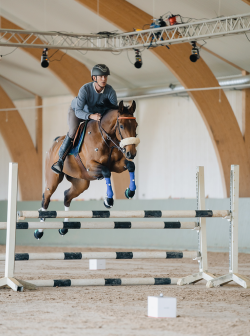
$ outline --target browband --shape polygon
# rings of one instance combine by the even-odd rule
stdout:
[[[134,119],[135,121],[136,117],[118,117],[118,120],[123,119]]]

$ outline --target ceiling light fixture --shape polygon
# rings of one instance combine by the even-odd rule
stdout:
[[[196,62],[200,57],[199,50],[196,45],[196,41],[192,41],[191,44],[192,44],[192,48],[190,57],[190,61],[192,62]]]
[[[142,67],[142,59],[141,54],[139,49],[135,49],[135,61],[134,66],[138,69]]]
[[[41,60],[41,65],[43,68],[47,68],[49,65],[48,50],[49,49],[45,48],[42,53]]]

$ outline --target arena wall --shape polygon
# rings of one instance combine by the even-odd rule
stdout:
[[[138,148],[138,155],[135,160],[136,166],[137,192],[136,197],[140,199],[155,199],[172,197],[195,198],[195,170],[197,165],[205,166],[205,183],[206,195],[211,198],[221,198],[225,197],[223,190],[219,168],[215,152],[209,135],[201,116],[192,100],[187,97],[179,97],[161,96],[161,97],[142,99],[138,100],[136,115],[139,125],[138,132],[141,142]],[[72,96],[68,95],[43,99],[43,104],[50,107],[43,108],[43,163],[47,151],[55,137],[67,133],[67,112]],[[11,159],[3,139],[0,134],[0,153],[1,157],[0,164],[0,200],[7,200],[7,187],[8,163]],[[83,200],[99,199],[105,197],[106,188],[104,181],[96,181],[91,183],[91,188],[78,198]],[[242,129],[242,93],[238,91],[225,91],[231,104],[241,129]],[[35,141],[35,116],[34,109],[27,109],[20,112],[31,134],[33,141]],[[62,200],[63,196],[63,191],[69,187],[68,181],[63,181],[51,199]],[[15,102],[17,107],[34,106],[34,100],[20,100]],[[8,115],[8,111],[5,116],[8,123]]]

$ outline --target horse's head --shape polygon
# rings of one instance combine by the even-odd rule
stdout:
[[[136,147],[140,142],[139,138],[136,137],[136,129],[138,125],[136,121],[136,119],[133,115],[135,111],[136,107],[136,104],[134,100],[132,104],[129,108],[123,105],[123,101],[122,100],[119,104],[117,124],[116,132],[116,136],[120,141],[120,147],[124,148],[124,153],[127,159],[133,159],[136,155]]]

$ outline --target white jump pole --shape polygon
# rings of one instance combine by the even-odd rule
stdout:
[[[208,288],[212,287],[216,287],[227,283],[233,281],[245,288],[250,288],[250,279],[242,275],[238,274],[238,225],[239,219],[238,221],[239,211],[239,165],[231,165],[230,184],[230,210],[231,214],[230,218],[229,237],[229,274],[218,277],[212,280],[208,281],[207,286]]]
[[[44,211],[41,209],[38,211],[26,211],[26,210],[18,212],[18,220],[24,220],[27,218],[120,218],[183,218],[195,218],[204,217],[223,218],[230,215],[230,210],[202,210],[202,212],[195,210],[178,210],[148,211],[144,210],[136,211],[107,211],[109,210],[102,211],[67,211]]]
[[[17,195],[18,173],[18,163],[9,163],[9,171],[8,194],[8,201],[7,224],[6,247],[5,275],[5,277],[0,279],[0,287],[7,285],[15,291],[23,291],[23,286],[14,278],[15,256],[16,227],[16,213]]]
[[[206,217],[199,217],[199,226],[197,231],[198,235],[198,250],[200,253],[200,258],[197,258],[199,263],[199,273],[187,276],[178,280],[177,285],[183,285],[197,282],[203,279],[208,281],[216,276],[208,272],[207,251],[206,225]],[[205,194],[204,171],[204,167],[198,165],[196,173],[196,190],[197,206],[197,210],[205,210]]]

